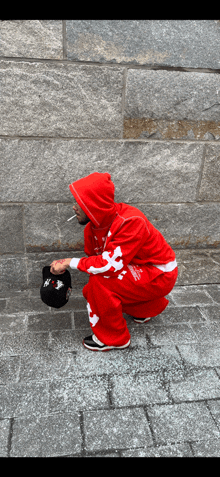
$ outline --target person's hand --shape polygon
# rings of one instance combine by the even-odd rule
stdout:
[[[50,265],[50,272],[54,274],[55,275],[57,275],[65,273],[66,269],[69,265],[68,260],[64,259],[59,259],[61,260],[54,260]]]

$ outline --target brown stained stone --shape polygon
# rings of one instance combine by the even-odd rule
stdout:
[[[136,139],[141,138],[147,138],[155,134],[157,139],[185,139],[208,140],[220,140],[220,122],[210,121],[202,121],[172,120],[173,121],[147,118],[126,118],[124,121],[124,129],[123,138],[126,139],[132,138]]]

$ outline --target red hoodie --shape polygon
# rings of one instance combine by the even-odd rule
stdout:
[[[175,254],[162,235],[149,221],[145,215],[137,208],[123,203],[118,203],[114,202],[114,192],[115,188],[109,173],[102,173],[94,172],[88,176],[78,180],[69,185],[70,190],[78,204],[89,218],[90,222],[86,224],[84,231],[84,251],[87,256],[80,259],[73,259],[75,266],[71,267],[92,275],[97,274],[109,277],[116,277],[123,272],[127,265],[157,265],[166,264],[175,260]]]

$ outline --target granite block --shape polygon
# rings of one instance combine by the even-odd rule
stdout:
[[[79,416],[77,413],[62,413],[54,415],[15,419],[13,427],[13,433],[10,457],[60,457],[68,455],[80,453],[82,446],[82,441]]]
[[[15,57],[59,59],[57,60],[63,59],[62,20],[9,20],[0,22],[1,33],[0,40],[0,56],[7,57]]]
[[[167,444],[177,442],[179,443],[187,441],[206,441],[212,438],[220,438],[220,432],[213,420],[211,415],[204,402],[195,402],[191,403],[187,403],[164,405],[158,405],[158,404],[147,407],[147,413],[149,417],[155,440],[156,440],[156,444]]]
[[[10,428],[11,424],[10,425],[10,420],[6,419],[0,421],[0,457],[8,457],[8,441],[10,432]]]
[[[49,383],[49,413],[60,412],[74,412],[80,410],[109,407],[108,392],[108,382],[105,376],[99,376],[95,375],[91,376],[88,375],[86,379],[84,377],[80,378],[75,376],[60,380],[55,379]]]
[[[161,379],[157,374],[145,374],[139,373],[136,375],[132,375],[128,374],[116,376],[112,376],[112,400],[115,407],[142,405],[153,403],[163,403],[170,402],[166,391],[163,386]]]
[[[169,388],[170,394],[174,400],[174,402],[189,401],[212,399],[220,398],[220,382],[219,378],[214,370],[201,370],[197,371],[193,371],[185,376],[185,380],[179,379],[174,380],[176,381],[171,382]]]
[[[204,201],[220,201],[220,144],[212,145],[208,144],[206,148],[205,160],[203,169],[201,183],[199,191],[199,200]],[[220,229],[219,214],[216,224],[218,228],[218,234],[219,236],[218,241],[219,244],[220,240]]]
[[[218,54],[218,49],[220,33],[220,25],[218,20],[66,20],[67,58],[76,61],[90,61],[102,63],[120,63],[124,64],[184,67],[218,69],[220,65]]]
[[[3,204],[0,208],[0,253],[20,253],[25,251],[24,245],[23,226],[23,209],[22,205],[9,205],[5,206]]]
[[[84,412],[85,447],[86,451],[99,451],[105,449],[113,449],[145,446],[152,445],[153,442],[149,426],[143,408],[133,408],[131,409],[118,409],[110,410],[88,411]]]
[[[54,206],[50,209],[45,205],[44,219],[48,216],[50,222],[54,220],[52,228],[51,236],[48,236],[48,228],[44,221],[40,226],[41,235],[46,234],[45,246],[48,238],[53,241],[60,239],[58,231],[58,226],[61,230],[65,224],[64,233],[68,233],[68,242],[75,222],[66,222],[67,218],[72,216],[71,202],[73,197],[69,189],[69,184],[94,172],[109,172],[115,187],[115,201],[135,204],[168,202],[175,203],[188,201],[188,203],[195,202],[197,195],[197,188],[200,178],[203,154],[203,143],[186,143],[151,141],[97,141],[64,140],[58,139],[0,139],[4,159],[2,167],[2,185],[1,200],[5,202],[16,201],[30,203],[35,202],[36,206],[32,204],[27,206],[27,219],[31,220],[31,211],[39,218],[43,206],[39,206],[38,202],[66,203],[70,204],[70,209],[61,208],[59,214]],[[55,219],[49,218],[55,211]],[[54,184],[52,190],[50,184]],[[32,225],[35,234],[36,230]]]
[[[2,105],[0,134],[8,136],[30,136],[98,138],[120,138],[122,129],[122,106],[123,70],[117,67],[111,68],[105,67],[101,68],[95,65],[75,65],[67,63],[10,61],[2,60],[0,66],[2,81]],[[36,167],[33,163],[32,174]],[[25,169],[27,165],[23,159]]]
[[[124,126],[124,138],[150,138],[167,140],[180,139],[203,140],[220,140],[220,133],[219,108],[220,108],[219,95],[220,80],[218,75],[210,73],[156,70],[151,70],[129,69],[127,79]]]

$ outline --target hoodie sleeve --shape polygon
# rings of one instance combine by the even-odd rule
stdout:
[[[132,260],[142,246],[149,234],[149,231],[145,220],[139,217],[126,219],[125,221],[117,233],[108,241],[105,249],[101,255],[93,255],[88,257],[84,257],[80,259],[72,259],[70,266],[71,268],[75,268],[90,275],[95,275],[97,274],[108,277],[117,277]]]

